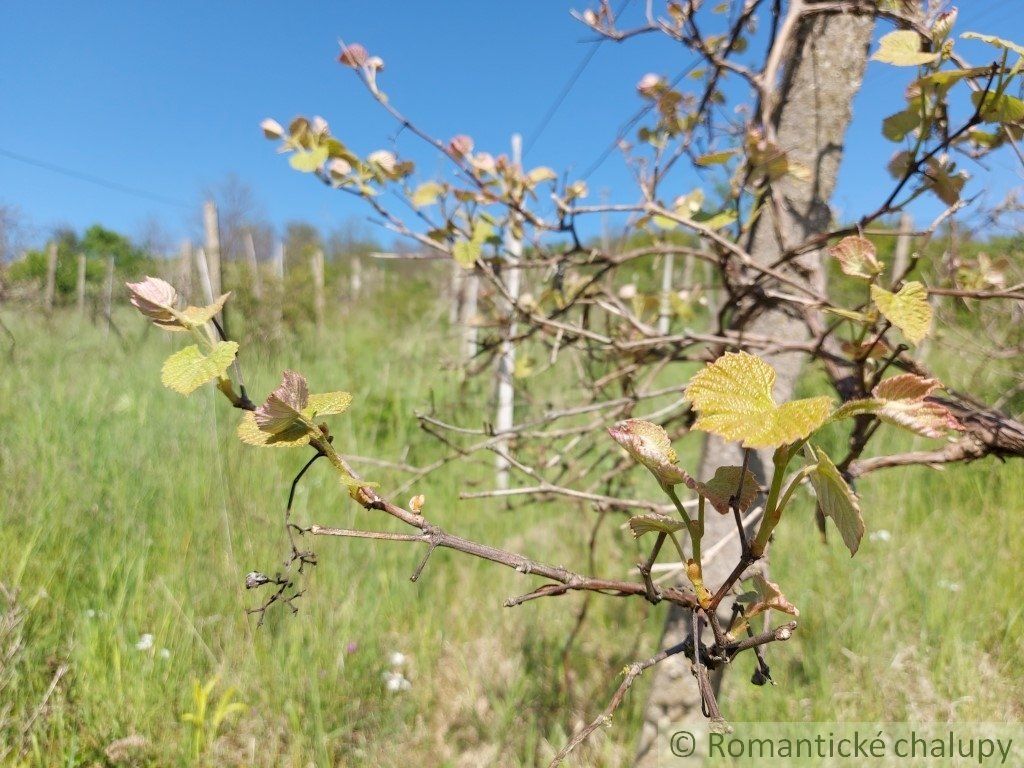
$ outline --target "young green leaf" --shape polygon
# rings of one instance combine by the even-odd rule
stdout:
[[[247,411],[244,415],[236,430],[237,435],[242,442],[250,445],[262,447],[297,447],[307,445],[310,440],[310,434],[305,425],[299,422],[277,433],[272,433],[261,430],[257,423],[253,412]]]
[[[745,352],[727,353],[695,375],[684,392],[699,416],[692,428],[712,433],[731,441],[739,441],[747,448],[779,447],[807,437],[825,422],[831,410],[831,400],[827,397],[808,398],[779,405],[775,402],[772,392],[776,376],[774,369],[758,357]]]
[[[685,482],[692,490],[705,497],[719,514],[728,514],[730,510],[730,501],[740,488],[740,479],[743,469],[739,466],[724,466],[717,469],[713,478],[705,483],[699,482],[691,478]],[[757,497],[759,492],[759,483],[751,471],[747,470],[743,476],[742,494],[737,500],[737,505],[740,512],[745,512],[751,505]]]
[[[290,166],[295,170],[305,173],[313,173],[323,165],[327,160],[329,156],[329,149],[325,144],[308,151],[302,150],[294,152],[289,159]]]
[[[671,486],[688,481],[689,475],[676,464],[677,456],[666,431],[659,425],[639,419],[630,419],[620,422],[607,430],[609,435],[631,455],[633,459],[651,471],[663,486]]]
[[[658,513],[650,513],[630,518],[629,525],[634,537],[638,538],[646,533],[655,532],[670,534],[685,528],[686,524],[681,519]]]
[[[872,392],[872,398],[847,402],[831,417],[836,420],[864,413],[874,414],[881,420],[925,437],[941,439],[951,430],[962,430],[962,426],[947,408],[940,403],[925,399],[936,389],[941,387],[940,381],[907,373],[884,380]]]
[[[302,412],[306,407],[309,399],[308,386],[305,378],[295,371],[287,370],[283,372],[281,384],[270,394],[265,403],[256,408],[254,414],[255,422],[262,431],[274,434],[290,429],[301,420]]]
[[[848,236],[835,245],[828,249],[828,253],[839,262],[841,271],[846,275],[870,280],[883,271],[885,265],[876,258],[876,249],[871,241],[859,236]]]
[[[920,282],[912,281],[905,284],[898,293],[894,294],[876,285],[870,287],[873,302],[885,318],[902,331],[905,337],[916,345],[928,335],[932,318],[932,309],[927,298],[927,291]]]
[[[411,201],[414,207],[419,208],[428,206],[437,202],[440,196],[444,193],[444,188],[442,184],[432,182],[426,182],[418,186],[411,196]]]
[[[896,66],[918,66],[931,63],[940,58],[938,53],[921,51],[922,41],[918,33],[911,30],[897,30],[884,35],[880,40],[880,48],[871,56],[872,60],[890,64]]]
[[[844,479],[838,469],[827,454],[808,445],[806,451],[808,458],[815,466],[808,476],[816,494],[819,508],[824,515],[832,518],[852,556],[856,553],[864,533],[865,528],[857,496]]]
[[[186,396],[204,384],[224,374],[233,361],[237,352],[238,344],[232,341],[217,342],[209,354],[204,354],[197,345],[188,346],[167,358],[163,365],[161,380],[165,386]]]
[[[345,412],[351,404],[353,398],[350,393],[341,391],[310,395],[304,412],[310,418],[321,416],[336,415]]]

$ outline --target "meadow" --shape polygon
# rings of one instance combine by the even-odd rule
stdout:
[[[50,319],[0,306],[16,344],[0,348],[0,587],[0,764],[19,766],[189,765],[248,766],[530,766],[545,763],[574,727],[595,714],[615,688],[622,665],[655,652],[666,608],[593,597],[576,642],[562,655],[584,596],[572,595],[503,609],[501,602],[538,584],[535,579],[451,552],[437,552],[417,584],[408,580],[424,551],[404,543],[322,539],[311,542],[320,564],[308,574],[296,616],[279,605],[259,628],[249,610],[261,599],[243,586],[247,571],[275,572],[288,550],[281,523],[288,485],[306,457],[290,451],[262,451],[240,444],[233,433],[239,417],[209,386],[187,400],[159,385],[159,366],[176,342],[122,308],[116,318],[124,343],[66,309]],[[1010,721],[1024,719],[1024,610],[1019,552],[1024,551],[1024,469],[990,460],[940,471],[918,468],[869,475],[859,485],[869,535],[853,560],[836,535],[821,543],[808,494],[784,522],[773,550],[774,575],[802,612],[794,639],[769,651],[776,686],[751,687],[752,657],[738,659],[719,700],[731,720]],[[459,340],[425,290],[409,299],[332,311],[325,334],[302,331],[283,342],[249,344],[240,357],[254,398],[271,390],[285,367],[305,372],[314,390],[347,389],[357,398],[350,412],[334,420],[335,443],[343,453],[422,466],[444,449],[419,429],[413,414],[433,401],[462,403],[463,424],[479,424],[490,405],[489,382],[463,380],[453,364]],[[486,487],[490,464],[454,464],[422,479],[410,493],[424,493],[431,517],[450,531],[572,567],[585,565],[595,512],[578,502],[516,506],[458,499],[460,490]],[[395,529],[355,505],[323,466],[313,468],[297,489],[295,519],[348,527]],[[579,766],[626,766],[632,755],[648,681],[641,680],[605,734],[569,762]],[[638,551],[621,518],[610,516],[598,530],[594,557],[599,573],[626,575]],[[387,491],[403,482],[401,470],[364,463],[357,466]],[[938,370],[957,376],[957,354],[939,341],[931,348]],[[678,443],[683,466],[695,464],[701,436],[693,434]],[[634,470],[632,493],[654,499],[657,489],[649,477]],[[663,381],[685,383],[690,368],[666,369]],[[410,685],[389,691],[386,676],[397,668]],[[889,430],[879,448],[911,442]],[[197,701],[195,687],[210,683],[209,696]]]

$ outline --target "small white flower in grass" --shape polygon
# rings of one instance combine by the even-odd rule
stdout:
[[[411,684],[409,680],[405,678],[401,672],[396,671],[385,672],[383,676],[388,691],[394,693],[407,691],[411,689]]]
[[[139,651],[147,651],[152,649],[154,644],[154,636],[149,633],[143,633],[135,645],[135,649]]]
[[[873,541],[889,542],[892,538],[892,535],[890,531],[884,529],[880,529],[876,531],[872,531],[869,535],[869,539]]]
[[[160,658],[165,660],[170,658],[171,654],[168,648],[161,648],[158,654]]]
[[[940,579],[937,584],[940,588],[952,592],[959,592],[962,588],[961,584],[944,579]]]
[[[401,667],[406,663],[407,659],[405,655],[401,652],[395,651],[390,654],[389,658],[389,662],[392,667]]]
[[[95,609],[88,609],[84,612],[86,617],[91,619],[96,617],[97,613]]]

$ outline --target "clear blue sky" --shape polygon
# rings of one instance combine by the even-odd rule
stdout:
[[[568,12],[584,4],[549,0],[413,2],[332,1],[299,3],[235,2],[26,2],[7,0],[0,39],[0,149],[102,178],[196,207],[203,189],[233,171],[253,187],[269,218],[278,225],[299,217],[326,228],[366,212],[360,205],[290,170],[257,129],[261,119],[270,115],[284,123],[296,114],[323,114],[338,135],[360,153],[392,145],[396,127],[365,93],[351,72],[336,64],[337,38],[361,42],[388,62],[381,83],[395,104],[438,137],[468,132],[482,149],[503,151],[513,130],[530,137],[594,39]],[[641,105],[633,86],[646,71],[675,75],[691,60],[685,49],[655,35],[622,45],[604,43],[527,158],[528,163],[583,170],[606,148],[620,125]],[[0,202],[17,205],[42,236],[56,223],[81,228],[97,221],[132,234],[151,216],[160,219],[175,237],[187,235],[196,218],[194,211],[115,191],[0,156]],[[880,137],[880,119],[899,108],[905,74],[873,62],[859,98],[836,206],[851,215],[877,203],[885,163],[895,147]],[[958,27],[1024,40],[1024,23],[1018,1],[966,0]],[[1023,182],[1009,154],[1002,154],[983,168],[967,166],[993,199]],[[590,179],[592,194],[630,195],[630,174],[615,152]],[[443,166],[407,135],[396,146],[430,176]],[[975,44],[964,49],[976,64],[992,55]],[[940,209],[929,200],[916,210],[922,219]],[[644,2],[633,0],[625,13],[636,18]]]

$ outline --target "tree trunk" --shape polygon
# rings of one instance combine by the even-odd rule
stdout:
[[[774,262],[782,250],[776,236],[776,225],[787,245],[797,244],[826,229],[832,219],[828,203],[834,189],[842,155],[844,136],[852,116],[852,101],[862,82],[873,22],[870,16],[814,15],[802,18],[794,40],[794,51],[780,88],[779,101],[773,119],[777,142],[791,157],[811,170],[811,179],[801,182],[789,175],[773,184],[783,203],[778,223],[769,205],[765,207],[747,243],[750,254],[759,263]],[[659,737],[659,730],[673,724],[702,719],[700,697],[687,659],[678,654],[655,667],[636,764],[642,768],[658,765],[657,752],[667,740]],[[794,340],[808,337],[802,318],[769,309],[743,325],[749,332]],[[739,447],[709,436],[706,442],[697,477],[708,479],[720,465],[740,465],[743,456]],[[780,401],[791,398],[804,356],[801,352],[764,356],[779,373],[774,393]],[[712,590],[725,579],[741,553],[738,537],[734,537],[711,562],[704,563],[704,579]],[[660,648],[670,646],[685,639],[690,622],[689,613],[671,606]],[[706,550],[736,530],[733,516],[710,513],[707,519],[704,546]],[[772,474],[771,451],[761,451],[751,456],[751,468],[762,483]],[[804,263],[811,266],[819,259],[818,254],[808,254]],[[725,617],[732,609],[722,601]],[[714,687],[722,685],[719,674]],[[738,664],[749,666],[745,659]]]

